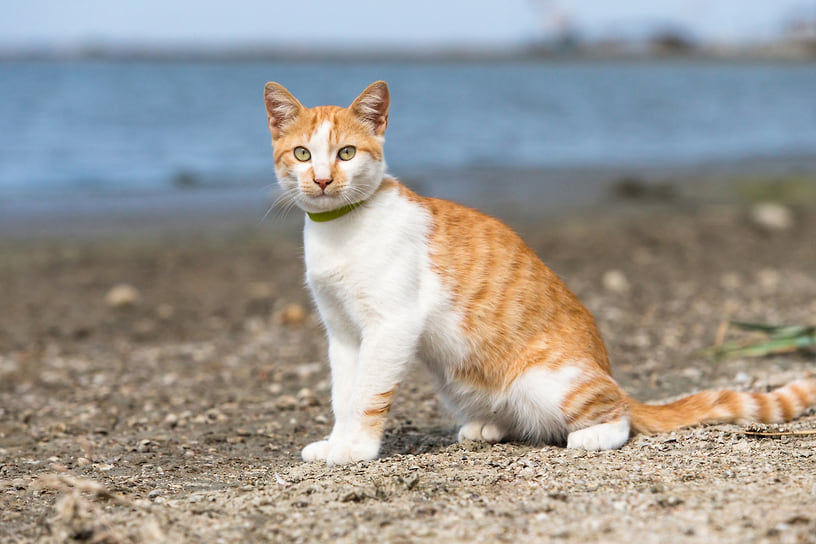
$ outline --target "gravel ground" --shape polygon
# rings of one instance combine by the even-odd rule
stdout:
[[[295,232],[269,228],[217,234],[131,239],[1,241],[0,251],[0,542],[247,542],[494,542],[527,540],[569,542],[816,542],[816,435],[763,439],[746,436],[738,425],[716,425],[653,436],[636,436],[620,450],[594,453],[522,444],[456,444],[454,422],[443,412],[422,370],[401,388],[388,424],[381,459],[342,468],[301,463],[299,449],[330,431],[329,381],[325,339],[302,287],[299,241]],[[654,205],[634,212],[514,225],[595,314],[610,350],[615,375],[626,390],[641,400],[660,400],[706,388],[765,389],[814,370],[812,353],[710,363],[694,353],[714,342],[718,326],[729,317],[775,323],[813,323],[816,317],[816,215],[809,207],[792,208],[794,221],[772,225],[739,206]],[[814,410],[784,429],[816,429]]]

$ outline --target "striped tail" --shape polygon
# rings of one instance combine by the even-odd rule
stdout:
[[[703,423],[779,423],[791,420],[799,416],[816,403],[816,380],[803,379],[791,383],[768,393],[751,393],[731,391],[706,391],[688,396],[665,405],[652,405],[640,403],[630,398],[629,408],[632,427],[635,431],[643,433],[658,433]]]

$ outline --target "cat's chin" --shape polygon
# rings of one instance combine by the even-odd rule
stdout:
[[[341,208],[350,204],[354,204],[368,199],[376,192],[376,188],[359,188],[355,191],[343,191],[333,194],[315,194],[313,195],[302,193],[297,197],[297,205],[304,211],[310,213],[318,213],[332,211]],[[355,194],[354,198],[350,198],[350,194]]]
[[[298,200],[297,205],[304,211],[310,213],[318,213],[332,211],[347,205],[349,202],[340,195],[333,195],[321,194],[323,195],[309,196],[303,195]]]

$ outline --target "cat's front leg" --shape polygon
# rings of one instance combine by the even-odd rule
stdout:
[[[348,401],[345,424],[341,427],[342,432],[331,437],[326,461],[328,465],[338,465],[373,459],[378,455],[385,423],[398,385],[414,355],[418,333],[414,334],[409,327],[392,326],[372,332],[366,331],[361,345],[352,394]]]
[[[301,452],[302,458],[305,462],[320,461],[326,461],[332,445],[339,442],[341,437],[345,434],[345,426],[348,419],[348,412],[350,405],[359,353],[359,346],[353,336],[337,332],[333,333],[329,331],[329,356],[332,379],[332,408],[335,420],[334,426],[330,436],[326,439],[314,442],[306,446]]]

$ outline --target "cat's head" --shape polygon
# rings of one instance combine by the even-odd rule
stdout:
[[[265,87],[265,101],[269,129],[272,135],[276,175],[283,190],[302,210],[309,212],[326,212],[367,199],[374,193],[382,181],[386,167],[383,155],[384,134],[388,123],[389,91],[385,82],[377,81],[367,87],[348,108],[333,106],[304,107],[287,89],[275,82],[268,82]]]

